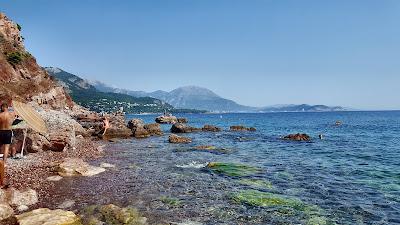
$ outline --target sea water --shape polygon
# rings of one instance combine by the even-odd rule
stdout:
[[[73,189],[61,191],[69,194],[83,207],[90,204],[106,204],[111,203],[138,208],[148,218],[150,223],[223,224],[400,224],[400,111],[387,111],[385,112],[345,112],[238,114],[189,114],[177,115],[188,119],[190,126],[201,127],[207,123],[223,128],[222,132],[199,132],[181,135],[192,138],[193,142],[189,144],[172,144],[168,143],[170,125],[162,125],[165,136],[126,140],[108,145],[108,156],[99,160],[114,164],[118,167],[92,178],[73,179],[65,181]],[[208,162],[237,163],[257,168],[257,172],[240,176],[232,176],[207,168]],[[281,137],[293,133],[307,133],[313,139],[309,142],[283,141]],[[255,127],[258,131],[238,132],[229,131],[230,125],[241,125]],[[147,123],[154,122],[155,115],[128,115],[126,119],[141,118]],[[205,150],[195,149],[201,145],[213,146]],[[335,121],[342,121],[341,125],[335,125]],[[322,133],[323,139],[317,138]]]

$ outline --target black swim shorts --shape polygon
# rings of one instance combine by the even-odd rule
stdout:
[[[10,130],[0,130],[0,145],[3,144],[11,144],[12,142],[13,132]]]

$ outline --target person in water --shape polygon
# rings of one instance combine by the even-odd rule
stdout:
[[[3,156],[2,161],[0,158],[0,187],[3,188],[7,188],[8,186],[5,181],[5,168],[6,160],[8,156],[9,149],[12,142],[13,134],[11,127],[12,127],[12,124],[16,117],[16,113],[15,112],[11,112],[8,110],[8,106],[9,107],[7,103],[2,103],[0,109],[1,107],[0,118],[0,148],[3,152]]]

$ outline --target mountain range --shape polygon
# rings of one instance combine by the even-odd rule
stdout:
[[[222,97],[210,90],[206,88],[194,86],[188,86],[180,87],[168,92],[160,90],[152,92],[136,91],[114,87],[99,81],[91,81],[83,79],[73,74],[64,71],[58,68],[50,67],[43,68],[58,80],[60,84],[67,88],[74,100],[82,104],[86,107],[92,107],[98,103],[95,101],[103,101],[103,99],[112,99],[113,102],[122,99],[132,103],[127,105],[129,110],[127,112],[137,111],[144,112],[160,112],[164,110],[175,111],[190,112],[196,110],[212,112],[309,112],[332,111],[343,111],[347,109],[339,106],[335,106],[299,104],[278,105],[263,107],[254,107],[241,105],[231,100]],[[131,105],[142,105],[155,104],[155,106],[147,109]]]
[[[313,105],[303,104],[297,104],[278,105],[263,107],[254,107],[241,105],[233,101],[219,96],[210,90],[205,88],[194,86],[190,86],[180,87],[169,92],[160,90],[152,92],[135,91],[113,87],[98,81],[88,81],[97,89],[105,92],[122,93],[138,97],[144,97],[146,96],[156,98],[166,102],[177,108],[190,108],[202,110],[206,110],[212,112],[304,112],[344,111],[346,109],[340,106]]]
[[[165,111],[174,112],[199,112],[198,110],[182,109],[176,109],[169,104],[161,100],[150,97],[136,97],[121,93],[103,92],[99,90],[86,80],[58,68],[50,67],[44,67],[48,74],[55,78],[58,83],[63,86],[75,102],[93,111],[102,112],[107,112],[116,111],[122,109],[128,113],[160,113]]]

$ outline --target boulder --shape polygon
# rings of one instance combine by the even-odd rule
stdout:
[[[0,203],[0,221],[4,220],[13,216],[14,215],[14,211],[9,205],[4,203]]]
[[[187,118],[177,118],[177,122],[180,123],[188,123],[188,122]]]
[[[103,138],[109,140],[107,139],[120,138],[127,138],[131,137],[132,133],[132,131],[126,127],[114,127],[111,125],[112,126],[108,129],[103,137]]]
[[[148,124],[144,125],[144,129],[147,130],[148,133],[153,136],[156,135],[161,136],[159,135],[163,135],[163,133],[161,129],[161,126],[157,123],[151,123],[153,124]]]
[[[189,133],[197,131],[200,131],[201,129],[189,126],[185,124],[179,123],[175,123],[177,124],[173,124],[170,130],[173,133]]]
[[[192,139],[187,137],[183,137],[173,134],[172,133],[169,137],[169,142],[172,143],[191,143],[192,141]]]
[[[143,120],[139,119],[133,119],[129,121],[127,125],[128,128],[130,129],[134,129],[140,126],[144,126],[145,122],[144,124]]]
[[[222,130],[222,129],[216,126],[212,125],[204,125],[202,129],[202,131],[214,132],[218,132]]]
[[[58,171],[59,175],[64,176],[80,176],[78,175],[85,176],[92,176],[96,175],[105,171],[105,169],[104,168],[92,166],[82,160],[83,159],[77,158],[66,158],[58,167]]]
[[[47,208],[40,208],[32,211],[21,214],[16,216],[19,225],[41,225],[45,224],[54,225],[82,225],[80,217],[74,213],[70,211],[66,211],[58,209],[56,210],[51,210]]]
[[[20,206],[25,205],[23,206],[28,206],[36,204],[38,201],[38,196],[36,191],[32,189],[20,190],[16,190],[18,189],[11,188],[10,191],[10,203],[11,205]]]
[[[145,126],[140,126],[133,129],[132,130],[133,136],[137,138],[144,138],[149,137],[151,136],[149,132],[143,127]]]
[[[177,117],[170,115],[162,115],[158,117],[155,120],[156,123],[165,124],[174,124],[178,122],[178,121]]]
[[[230,131],[256,131],[256,128],[252,127],[247,127],[239,125],[240,126],[230,126]]]
[[[133,136],[137,138],[144,138],[156,135],[163,135],[163,133],[160,125],[156,123],[150,124],[144,124],[144,122],[142,120],[138,119],[133,119],[129,121],[127,126],[130,130],[131,129]]]
[[[309,135],[303,133],[303,134],[298,133],[296,134],[290,134],[282,138],[286,140],[302,141],[309,141],[311,140],[310,136],[307,136]]]

